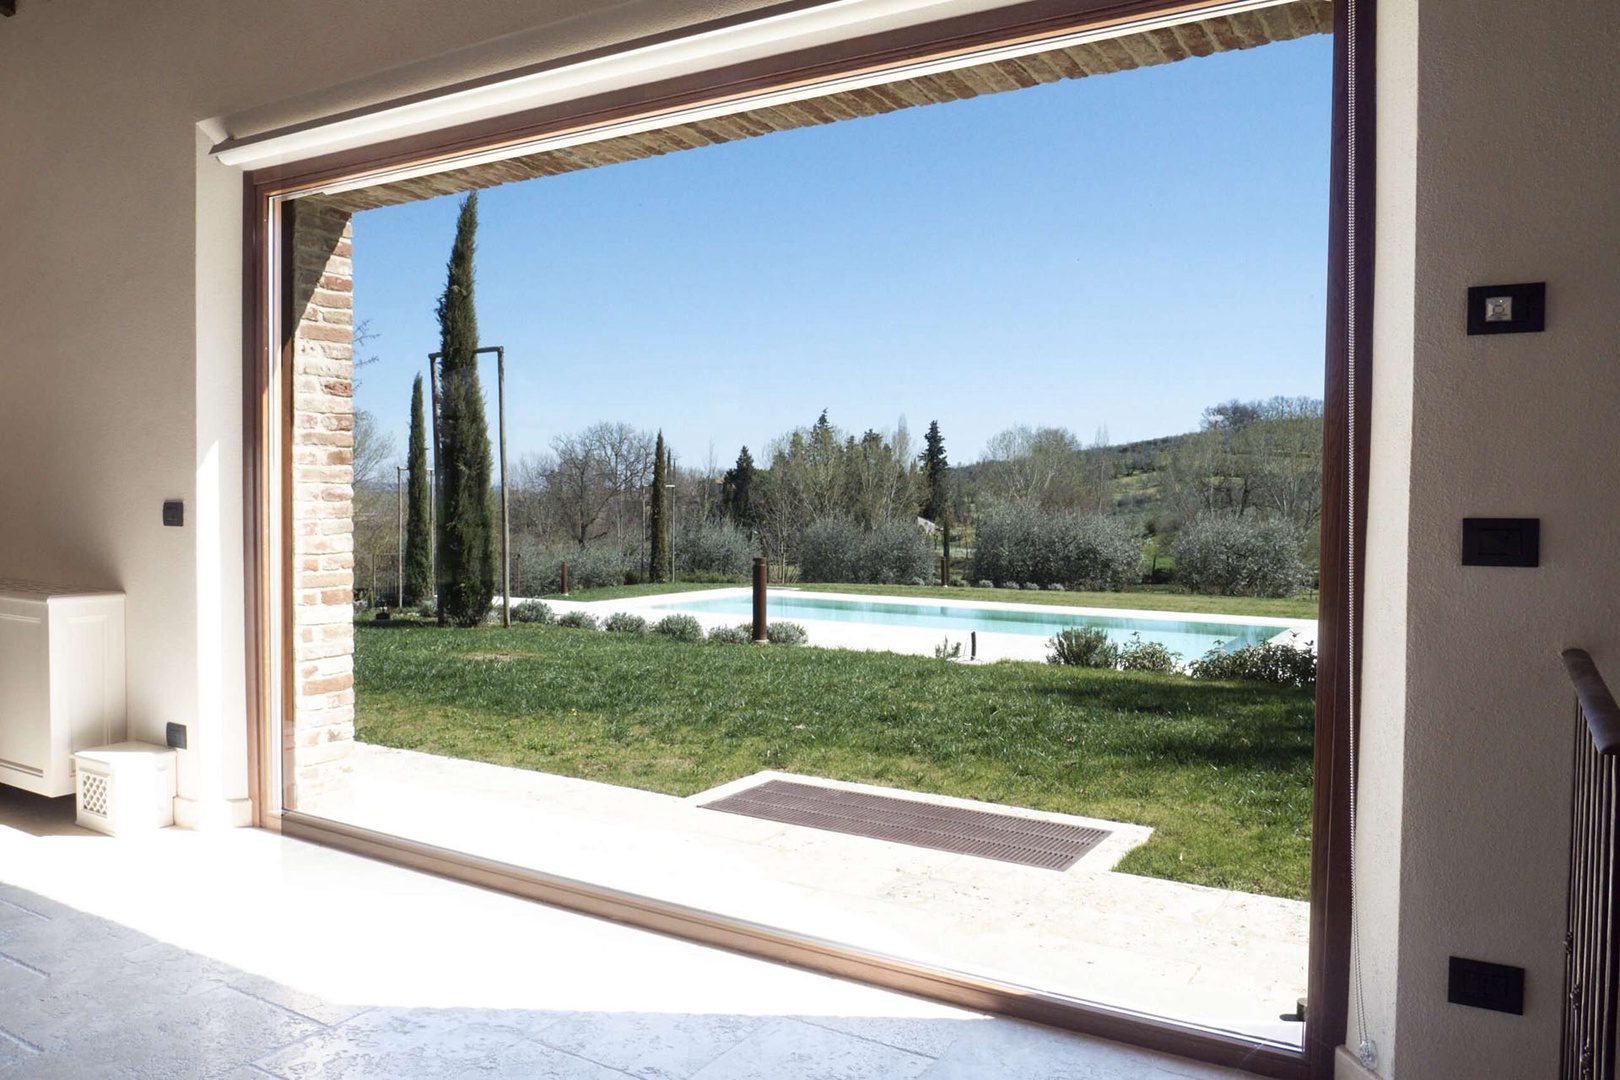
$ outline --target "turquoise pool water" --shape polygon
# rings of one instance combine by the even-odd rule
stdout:
[[[769,614],[772,619],[864,623],[931,629],[962,634],[973,631],[1050,637],[1063,629],[1078,627],[1102,627],[1111,640],[1124,645],[1137,633],[1145,641],[1158,641],[1187,660],[1197,659],[1217,647],[1228,650],[1267,640],[1290,629],[1283,625],[1252,625],[1199,621],[1082,615],[1057,611],[1039,612],[885,600],[852,601],[773,591],[769,595]],[[751,597],[746,595],[665,603],[656,606],[684,612],[733,615],[745,620],[751,616]]]

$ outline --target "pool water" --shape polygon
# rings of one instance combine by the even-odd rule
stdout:
[[[1138,633],[1144,642],[1158,642],[1190,661],[1218,648],[1226,651],[1268,640],[1291,629],[1284,625],[1255,625],[1171,619],[1084,615],[1056,610],[1046,612],[881,600],[855,601],[774,592],[769,593],[769,617],[775,619],[878,624],[966,633],[973,631],[1050,637],[1062,630],[1079,627],[1101,627],[1113,643],[1126,644]],[[752,614],[751,597],[745,594],[726,597],[665,603],[658,607],[684,612],[731,615],[747,620]]]

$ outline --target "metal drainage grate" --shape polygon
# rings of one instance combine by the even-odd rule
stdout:
[[[1010,814],[964,808],[780,780],[770,781],[704,805],[707,809],[1049,869],[1066,870],[1109,835],[1108,831]]]

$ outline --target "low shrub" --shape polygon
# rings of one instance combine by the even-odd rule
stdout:
[[[558,626],[572,629],[599,630],[600,626],[597,617],[587,612],[576,610],[562,613],[555,621]]]
[[[1131,641],[1119,648],[1119,667],[1126,671],[1141,671],[1167,674],[1177,672],[1181,654],[1173,652],[1161,642],[1142,640],[1140,633],[1133,633]]]
[[[642,635],[648,633],[649,625],[646,619],[640,616],[625,612],[614,612],[606,620],[603,627],[608,632]]]
[[[711,644],[745,645],[751,643],[751,630],[746,624],[738,626],[718,626],[708,630],[707,641]]]
[[[1042,587],[1041,584],[1034,582],[1026,582],[1022,584],[1021,588],[1026,591],[1041,591]]]
[[[1066,592],[1066,586],[1061,583],[1054,582],[1047,585],[1046,590],[1054,592]]]
[[[1176,582],[1193,592],[1234,596],[1287,597],[1298,591],[1305,577],[1298,536],[1286,521],[1224,515],[1204,514],[1183,526],[1173,548]]]
[[[934,658],[941,660],[958,660],[962,654],[962,645],[960,641],[952,643],[947,635],[940,645],[934,646]]]
[[[1293,687],[1302,687],[1314,684],[1316,676],[1316,656],[1313,644],[1287,644],[1266,642],[1224,652],[1218,646],[1190,665],[1190,673],[1194,678],[1215,680],[1260,682]]]
[[[524,623],[549,624],[554,620],[554,614],[550,606],[541,601],[535,600],[525,600],[512,607],[511,616],[514,621]]]
[[[568,564],[571,591],[638,583],[641,577],[639,552],[625,550],[615,543],[600,541],[584,545],[565,543],[558,544],[540,543],[527,538],[514,540],[515,572],[513,583],[514,595],[542,595],[559,593],[561,589],[561,564]]]
[[[809,634],[801,624],[787,621],[775,621],[767,624],[767,641],[774,645],[797,646],[807,644]],[[740,625],[740,629],[747,635],[749,642],[753,642],[754,632],[752,621]]]
[[[1043,585],[1055,582],[1090,590],[1118,590],[1137,576],[1140,560],[1140,538],[1122,519],[1067,511],[1051,512],[1027,505],[1001,505],[982,511],[978,517],[971,565],[974,576],[1005,581],[1032,581]]]
[[[731,574],[714,571],[682,571],[677,576],[678,582],[717,584],[733,584],[746,583],[749,575],[743,574]]]
[[[767,627],[767,637],[770,644],[777,645],[798,646],[806,644],[808,640],[808,634],[804,627],[797,623],[785,621],[770,622]],[[753,631],[750,626],[750,638]]]
[[[986,579],[982,579],[976,582],[976,587],[983,589],[991,589],[995,588],[995,584],[993,581]]]
[[[929,583],[922,577],[918,576],[911,579],[909,584],[913,586],[924,586]]]
[[[913,522],[884,522],[866,530],[851,519],[837,517],[811,522],[800,535],[799,568],[801,581],[808,582],[895,584],[916,580],[927,581],[933,565],[931,542]]]
[[[1119,648],[1108,639],[1107,631],[1100,627],[1076,627],[1063,630],[1049,640],[1048,662],[1055,665],[1095,668],[1115,668],[1119,660]]]
[[[695,617],[687,614],[672,614],[660,619],[652,628],[652,632],[675,640],[687,642],[700,642],[704,640],[704,633],[701,625]]]
[[[672,553],[675,572],[679,580],[699,582],[710,581],[729,581],[744,577],[751,570],[753,557],[761,553],[749,534],[728,521],[703,520],[685,522],[677,529]]]
[[[969,583],[961,577],[952,577],[950,581],[950,587],[966,587]]]

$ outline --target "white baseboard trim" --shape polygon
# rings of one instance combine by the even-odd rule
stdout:
[[[175,827],[192,830],[208,830],[249,827],[252,822],[252,806],[250,798],[195,800],[177,796],[174,801]]]
[[[1341,1045],[1337,1048],[1335,1056],[1334,1080],[1385,1080],[1380,1075],[1364,1067],[1353,1052],[1346,1046]]]

